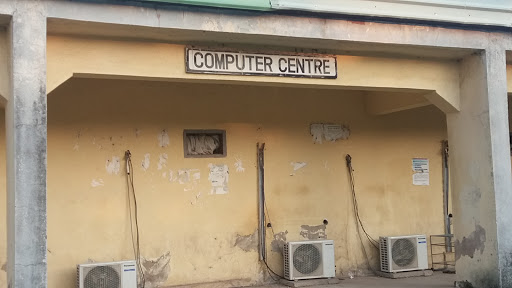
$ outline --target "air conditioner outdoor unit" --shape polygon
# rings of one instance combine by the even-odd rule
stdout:
[[[425,235],[413,235],[409,236],[385,237],[380,237],[380,252],[381,272],[398,272],[429,269],[428,268],[427,240]]]
[[[137,276],[136,261],[123,261],[121,262],[99,263],[77,265],[77,288],[137,288]]]
[[[318,278],[330,278],[335,277],[335,268],[334,245],[332,240],[318,240],[313,241],[288,242],[284,246],[283,252],[284,264],[284,278],[290,280],[294,280]]]

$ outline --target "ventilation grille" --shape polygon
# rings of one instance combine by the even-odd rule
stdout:
[[[322,249],[322,243],[315,243],[313,244],[306,244],[294,245],[291,250],[292,254],[291,260],[293,264],[294,277],[311,276],[323,276]]]
[[[286,242],[283,248],[284,267],[284,278],[286,279],[290,279],[290,270],[289,251],[289,244],[287,243]]]
[[[120,279],[121,271],[121,265],[103,265],[105,266],[83,267],[83,288],[121,288],[121,277]]]
[[[391,251],[393,263],[393,270],[398,270],[416,268],[418,267],[417,250],[416,244],[415,242],[416,238],[401,238],[399,239],[393,239],[391,242]]]
[[[389,262],[388,247],[388,243],[387,238],[380,238],[380,255],[381,267],[381,271],[389,271]]]

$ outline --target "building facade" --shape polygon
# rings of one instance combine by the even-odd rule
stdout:
[[[40,1],[8,0],[0,3],[0,89],[3,104],[0,149],[4,158],[0,163],[0,196],[7,213],[2,214],[0,246],[0,287],[72,287],[76,282],[76,264],[134,259],[133,229],[138,229],[141,268],[148,288],[203,283],[233,287],[272,282],[270,270],[283,274],[282,246],[286,241],[334,239],[337,277],[362,276],[379,269],[379,252],[361,232],[359,220],[371,237],[419,234],[444,234],[450,226],[455,234],[457,280],[473,287],[512,287],[511,253],[512,187],[509,134],[508,97],[512,92],[512,5],[504,1],[340,1],[320,0],[313,5],[303,0],[241,1]],[[449,196],[444,186],[442,141],[449,141]],[[428,171],[415,171],[414,164],[427,159]],[[256,151],[264,143],[264,174]],[[354,192],[346,159],[348,153],[352,160]],[[447,214],[453,213],[453,226],[448,223]],[[134,166],[127,164],[127,150]],[[259,259],[266,253],[267,266]]]

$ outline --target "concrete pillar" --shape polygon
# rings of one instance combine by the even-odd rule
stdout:
[[[8,260],[7,275],[9,288],[32,288],[47,287],[46,202],[47,111],[46,100],[46,26],[45,5],[43,1],[18,0],[14,2],[15,9],[9,30],[11,84],[9,100],[6,105],[7,174],[7,224]]]
[[[512,187],[508,119],[505,48],[492,47],[486,51],[468,57],[461,62],[461,112],[448,114],[447,118],[450,149],[450,165],[453,194],[454,223],[457,279],[460,287],[477,287],[481,288],[512,287]]]

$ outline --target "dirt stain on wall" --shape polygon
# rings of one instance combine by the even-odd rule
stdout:
[[[485,248],[486,234],[485,230],[481,225],[476,225],[474,231],[467,237],[463,237],[462,241],[456,240],[455,244],[455,248],[456,260],[460,259],[463,256],[468,256],[473,259],[475,251],[479,250],[482,254]]]
[[[234,246],[235,246],[247,252],[253,251],[257,251],[258,249],[258,231],[256,230],[255,232],[249,235],[237,235],[236,238]]]
[[[145,260],[143,257],[141,262],[144,273],[145,279],[145,288],[156,288],[161,286],[159,285],[166,282],[169,276],[170,270],[170,260],[171,258],[170,251],[169,251],[156,259]]]

